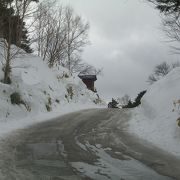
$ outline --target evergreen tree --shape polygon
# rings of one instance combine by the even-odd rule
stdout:
[[[14,12],[15,12],[13,8],[9,8],[8,5],[10,3],[14,1],[12,0],[0,0],[0,37],[4,37],[8,42],[10,37],[11,39],[11,44],[15,44],[17,46],[23,49],[28,53],[32,53],[32,49],[30,47],[30,40],[28,37],[28,32],[25,26],[25,22],[23,22],[23,20],[20,16],[15,14]],[[21,32],[21,37],[19,37],[19,32]],[[19,38],[21,38],[21,42],[19,44]],[[36,2],[37,2],[37,0],[33,0]]]
[[[25,27],[24,19],[27,14],[29,5],[33,1],[37,1],[35,0],[29,0],[25,1],[19,0],[0,0],[0,38],[4,38],[4,40],[2,40],[2,44],[4,48],[4,56],[3,54],[4,60],[3,68],[4,76],[2,82],[6,84],[10,84],[11,82],[11,63],[12,59],[16,57],[19,53],[18,49],[13,52],[12,50],[11,52],[11,44],[14,44],[18,46],[24,48],[25,51],[30,52],[31,50],[28,41],[27,31]]]
[[[8,17],[13,15],[14,11],[13,8],[8,8],[8,4],[13,1],[9,0],[0,0],[0,31],[1,37],[4,37],[5,39],[5,34],[4,36],[5,32],[9,31],[8,30],[8,25],[9,27],[8,22]]]
[[[32,53],[33,51],[30,46],[30,39],[28,37],[28,32],[26,28],[24,27],[23,31],[22,38],[21,46],[20,47],[28,53]]]
[[[137,96],[135,99],[135,101],[133,102],[130,100],[129,100],[127,105],[121,107],[124,108],[134,108],[140,105],[141,104],[141,100],[143,96],[144,96],[147,91],[145,90],[143,91],[141,91]]]

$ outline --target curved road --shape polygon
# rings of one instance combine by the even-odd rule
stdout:
[[[13,133],[8,137],[1,141],[0,148],[0,180],[58,180],[67,179],[71,180],[82,179],[87,179],[107,180],[111,179],[116,180],[159,180],[180,179],[180,160],[160,149],[136,137],[128,131],[128,121],[131,115],[130,110],[104,109],[90,109],[65,115],[53,120],[35,125],[26,129],[20,130]]]

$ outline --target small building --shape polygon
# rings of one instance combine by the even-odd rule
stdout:
[[[94,86],[94,82],[98,79],[97,78],[95,74],[90,74],[81,72],[81,74],[80,72],[78,76],[81,80],[82,78],[83,83],[87,86],[88,89],[94,92],[96,92],[96,90]]]

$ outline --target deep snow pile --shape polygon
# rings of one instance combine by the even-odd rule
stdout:
[[[177,119],[180,115],[179,116],[180,109],[178,106],[174,107],[173,102],[180,99],[180,68],[176,68],[166,76],[157,82],[150,86],[145,95],[142,99],[142,104],[137,108],[132,111],[132,118],[130,122],[130,126],[129,128],[130,132],[134,133],[147,140],[164,149],[165,150],[170,152],[176,155],[180,156],[180,128],[177,124]]]
[[[44,61],[40,58],[36,56],[24,54],[13,60],[12,67],[12,84],[8,85],[0,82],[0,134],[37,122],[45,120],[59,115],[77,110],[96,107],[100,107],[101,103],[97,105],[93,102],[98,102],[99,100],[96,93],[89,91],[78,77],[73,77],[69,75],[68,70],[60,66],[52,69],[50,69]],[[10,97],[14,93],[19,93],[24,104],[16,105],[12,105]],[[0,78],[3,78],[2,66],[0,63]],[[3,58],[1,56],[0,61],[3,62]],[[0,50],[2,53],[2,48]]]

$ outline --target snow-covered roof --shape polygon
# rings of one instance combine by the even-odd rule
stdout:
[[[80,72],[78,75],[79,78],[84,79],[88,79],[97,80],[96,73],[96,72],[95,68],[91,67],[93,68],[85,69],[85,70]]]
[[[92,75],[96,76],[96,70],[94,69],[90,69],[82,71],[79,73],[79,77],[80,76]]]

